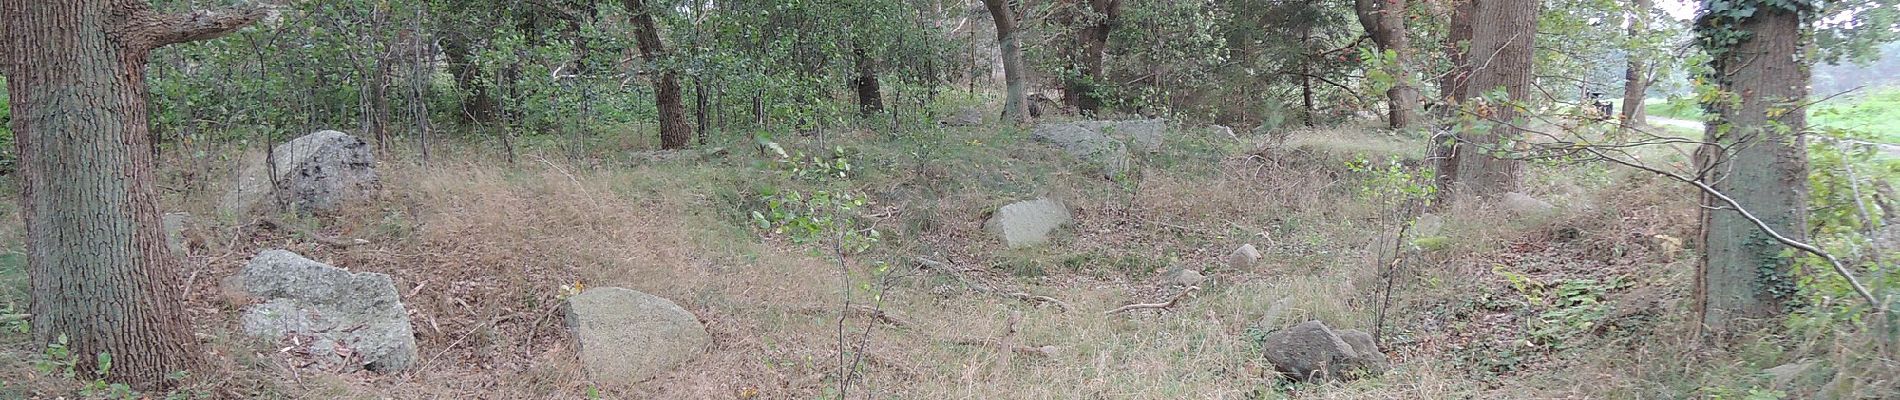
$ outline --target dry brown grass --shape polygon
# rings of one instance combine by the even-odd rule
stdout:
[[[528,152],[513,166],[464,148],[439,150],[431,167],[385,162],[385,194],[343,215],[287,222],[327,236],[368,239],[371,243],[339,250],[287,229],[258,229],[249,217],[215,216],[216,184],[166,200],[205,219],[208,246],[192,254],[192,309],[222,363],[210,383],[224,397],[565,399],[586,397],[592,389],[562,328],[558,307],[563,285],[626,286],[673,300],[698,316],[715,338],[706,355],[635,388],[597,388],[605,399],[837,398],[840,360],[861,359],[846,397],[957,399],[1182,398],[1650,398],[1676,396],[1752,371],[1732,355],[1708,354],[1682,342],[1689,260],[1686,244],[1695,212],[1683,190],[1666,182],[1569,165],[1535,169],[1525,191],[1558,204],[1564,211],[1542,218],[1513,218],[1476,204],[1447,209],[1446,245],[1403,257],[1384,330],[1395,367],[1382,378],[1330,385],[1285,385],[1259,355],[1254,340],[1267,331],[1313,318],[1338,328],[1373,329],[1385,282],[1382,267],[1400,222],[1387,202],[1360,194],[1363,177],[1344,170],[1346,161],[1363,158],[1416,164],[1424,149],[1419,141],[1343,128],[1293,133],[1280,144],[1251,146],[1189,136],[1183,149],[1145,156],[1143,170],[1128,181],[1109,182],[1056,152],[976,130],[953,132],[932,142],[930,159],[907,161],[902,149],[865,134],[832,139],[861,149],[875,170],[848,184],[875,199],[858,217],[889,234],[881,245],[840,265],[819,247],[759,235],[745,225],[753,185],[783,182],[750,167],[745,151],[701,164],[661,163],[631,167]],[[412,313],[425,367],[393,375],[343,374],[291,367],[267,344],[233,337],[234,305],[221,299],[215,277],[229,276],[255,251],[275,246],[350,269],[392,274]],[[1543,280],[1629,276],[1637,283],[1607,295],[1619,307],[1611,322],[1625,329],[1569,352],[1527,350],[1521,370],[1485,372],[1468,360],[1522,340],[1526,310],[1472,305],[1519,296],[1494,266]],[[1079,222],[1046,248],[1008,251],[980,230],[987,213],[1008,202],[1040,196],[1064,200]],[[1123,304],[1164,300],[1179,292],[1157,272],[1194,268],[1210,276],[1202,291],[1169,309],[1102,315]],[[962,280],[1061,299],[1071,311],[971,289]],[[1250,270],[1227,267],[1218,258],[1249,242],[1268,256]],[[866,312],[845,313],[846,345],[840,347],[839,324],[843,299],[862,305],[877,297],[887,323]],[[960,277],[913,267],[918,254],[949,262]],[[1056,350],[1048,354],[1003,352],[990,345],[1000,341]],[[1286,314],[1261,327],[1271,305],[1285,299]],[[871,276],[875,261],[895,266],[887,282]],[[0,360],[30,360],[17,348],[0,352]],[[0,377],[18,382],[22,368],[0,368]],[[1012,313],[1021,316],[1015,334],[1005,334]],[[854,343],[868,325],[870,336],[862,350]],[[42,381],[46,393],[67,387]]]

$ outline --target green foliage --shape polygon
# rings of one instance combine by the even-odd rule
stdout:
[[[1891,263],[1900,259],[1897,249],[1879,247],[1871,234],[1886,223],[1883,213],[1873,208],[1882,200],[1874,188],[1900,178],[1900,162],[1880,156],[1877,147],[1864,144],[1849,144],[1848,140],[1864,140],[1871,135],[1858,131],[1835,129],[1822,129],[1817,136],[1828,139],[1811,141],[1809,152],[1809,240],[1849,264],[1850,270],[1878,296],[1900,292],[1900,275]],[[1827,335],[1837,328],[1865,326],[1872,306],[1862,302],[1840,300],[1858,297],[1847,282],[1833,271],[1826,261],[1810,255],[1801,254],[1794,275],[1794,296],[1797,304],[1805,305],[1789,316],[1787,324],[1796,334]],[[1875,260],[1885,260],[1888,264],[1879,264]]]
[[[760,208],[751,212],[751,219],[759,230],[774,235],[783,235],[796,243],[803,244],[832,239],[839,250],[849,253],[858,253],[866,250],[881,239],[881,233],[876,228],[860,227],[855,214],[867,204],[865,196],[855,193],[845,185],[853,172],[853,167],[842,148],[836,148],[830,157],[804,156],[781,157],[770,165],[789,185],[762,188],[759,193]]]
[[[0,308],[0,333],[9,333],[26,334],[31,332],[31,319],[29,314],[15,304],[10,303]]]
[[[10,175],[16,167],[15,144],[10,122],[11,118],[10,105],[6,79],[0,76],[0,176]]]
[[[1427,202],[1436,197],[1437,186],[1432,170],[1408,168],[1396,158],[1388,158],[1381,164],[1359,155],[1345,165],[1349,171],[1365,176],[1364,183],[1358,190],[1360,198],[1390,206],[1413,201],[1422,201]]]

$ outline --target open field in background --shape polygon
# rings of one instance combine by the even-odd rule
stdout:
[[[1826,100],[1811,108],[1809,122],[1821,129],[1840,129],[1865,133],[1871,139],[1890,144],[1900,144],[1900,87],[1880,87],[1863,89]],[[1703,117],[1702,109],[1689,98],[1649,99],[1645,103],[1647,115],[1699,122]]]

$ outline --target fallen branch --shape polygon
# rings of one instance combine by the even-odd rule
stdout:
[[[1195,292],[1201,289],[1199,286],[1191,286],[1164,302],[1158,303],[1137,303],[1122,306],[1104,313],[1104,315],[1112,315],[1125,312],[1142,309],[1165,309],[1173,307],[1182,299],[1190,296]]]
[[[1020,299],[1026,301],[1051,304],[1057,307],[1061,311],[1065,313],[1071,309],[1067,304],[1057,299],[1048,296],[1036,295],[1024,292],[1015,292],[1004,295],[1008,297]]]

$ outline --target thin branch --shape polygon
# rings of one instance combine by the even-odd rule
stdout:
[[[1199,286],[1191,286],[1164,302],[1158,303],[1138,303],[1125,305],[1115,309],[1105,312],[1104,315],[1112,315],[1125,312],[1142,309],[1165,309],[1173,307],[1182,299],[1190,296],[1201,289]]]

